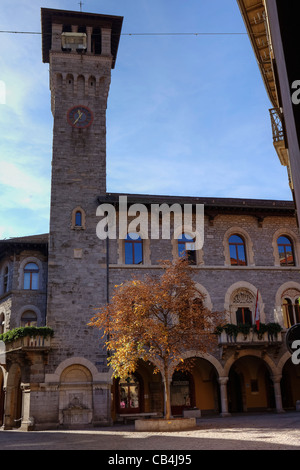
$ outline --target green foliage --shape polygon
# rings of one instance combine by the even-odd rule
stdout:
[[[218,326],[215,330],[215,334],[220,335],[224,330],[227,335],[236,337],[239,332],[243,333],[245,335],[249,334],[252,329],[260,338],[266,331],[270,335],[276,335],[283,330],[279,323],[273,323],[271,322],[266,324],[260,322],[259,330],[257,330],[256,324],[252,326],[248,324],[237,324],[239,325],[229,323],[222,326]]]
[[[0,341],[2,341],[5,343],[11,342],[20,338],[25,337],[34,337],[38,336],[49,337],[47,336],[53,337],[54,333],[54,331],[49,327],[20,327],[10,330],[5,333],[0,335]]]
[[[251,329],[251,325],[249,324],[243,324],[239,323],[238,326],[238,332],[244,333],[242,334],[245,336],[247,336],[249,333]]]

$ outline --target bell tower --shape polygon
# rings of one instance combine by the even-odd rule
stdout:
[[[53,352],[50,356],[49,366],[52,370],[69,356],[83,357],[101,368],[101,358],[103,351],[99,344],[99,334],[87,325],[96,308],[106,302],[106,242],[98,239],[96,233],[97,220],[96,215],[97,197],[106,193],[106,110],[112,70],[115,65],[123,18],[112,16],[41,8],[42,28],[42,45],[43,63],[49,63],[51,99],[51,108],[53,116],[53,145],[48,279],[47,310],[47,322],[55,331]]]

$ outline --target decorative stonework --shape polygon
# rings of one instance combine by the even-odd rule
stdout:
[[[243,306],[245,305],[249,306],[250,305],[252,306],[255,301],[255,297],[254,296],[250,291],[241,289],[241,290],[236,293],[233,299],[232,304],[241,306],[242,304]]]

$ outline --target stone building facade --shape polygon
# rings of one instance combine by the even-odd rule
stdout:
[[[225,331],[220,332],[218,346],[212,354],[202,355],[196,351],[186,351],[186,358],[196,357],[191,373],[184,374],[174,373],[171,385],[173,415],[182,415],[186,410],[197,408],[203,413],[227,414],[237,412],[293,409],[300,398],[300,368],[293,363],[285,344],[285,333],[290,326],[300,321],[300,283],[299,279],[300,241],[293,202],[282,201],[166,197],[111,194],[106,191],[106,108],[112,69],[115,64],[122,22],[120,17],[56,10],[42,9],[43,45],[43,61],[50,64],[51,107],[54,119],[50,227],[49,234],[31,236],[0,241],[0,335],[23,326],[48,327],[54,331],[54,336],[21,337],[4,343],[5,354],[0,355],[0,423],[6,430],[20,425],[24,429],[41,429],[106,425],[128,416],[164,412],[161,374],[153,374],[153,365],[141,362],[136,374],[123,383],[112,379],[100,333],[87,325],[96,308],[108,302],[115,286],[137,275],[161,272],[161,260],[178,258],[183,250],[191,252],[191,273],[205,299],[207,308],[226,312],[228,325],[253,323],[257,292],[261,325],[268,325],[264,334],[258,335],[253,329],[233,335]],[[168,239],[152,239],[150,229],[141,230],[141,239],[127,238],[127,233],[115,239],[100,239],[96,230],[100,219],[97,207],[109,203],[119,217],[120,196],[127,197],[128,205],[141,204],[148,210],[154,205],[201,205],[204,209],[204,245],[197,252],[192,249],[192,227],[185,227],[185,239],[171,227],[172,238]],[[281,325],[282,330],[275,333],[270,327]]]

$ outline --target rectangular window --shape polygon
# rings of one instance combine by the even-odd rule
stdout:
[[[133,244],[131,243],[125,242],[125,264],[133,264]]]
[[[24,273],[24,289],[30,289],[31,273]]]
[[[252,393],[256,393],[259,392],[258,380],[257,379],[253,379],[253,381],[252,379],[250,383],[251,387],[251,391]]]
[[[38,273],[32,273],[31,285],[31,289],[34,290],[38,290],[38,280],[39,276]]]
[[[128,235],[125,241],[125,264],[142,264],[143,262],[143,245],[141,237],[140,237],[136,234],[128,234]]]
[[[236,312],[236,320],[237,324],[245,324],[252,325],[252,313],[250,309],[248,308],[238,308]]]

